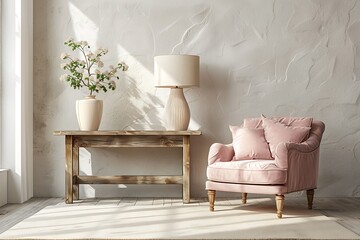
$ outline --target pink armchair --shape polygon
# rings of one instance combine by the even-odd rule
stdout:
[[[208,191],[208,195],[210,206],[210,211],[214,211],[215,195],[217,191],[238,192],[242,192],[242,203],[246,204],[247,193],[272,194],[276,194],[276,200],[277,214],[278,218],[282,218],[282,214],[284,201],[284,194],[299,191],[307,190],[308,209],[312,209],[314,191],[317,187],[318,168],[319,158],[319,149],[321,140],[325,127],[323,122],[314,120],[311,125],[309,137],[303,143],[289,143],[285,142],[277,145],[274,160],[263,160],[259,159],[253,160],[249,160],[233,161],[234,151],[232,144],[225,144],[215,143],[210,147],[208,160],[206,190]]]

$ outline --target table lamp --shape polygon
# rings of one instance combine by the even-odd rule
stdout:
[[[154,56],[154,63],[155,87],[164,88],[171,88],[170,95],[165,108],[165,116],[164,120],[166,129],[171,130],[179,131],[188,129],[190,118],[190,112],[189,107],[183,92],[183,88],[195,86],[199,86],[199,56],[189,55],[163,55],[161,56]]]

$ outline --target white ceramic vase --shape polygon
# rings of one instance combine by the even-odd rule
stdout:
[[[89,95],[91,96],[86,96],[85,99],[79,100],[76,101],[76,111],[79,127],[81,131],[97,131],[99,128],[101,122],[103,110],[103,101],[101,100],[96,99],[96,95]]]

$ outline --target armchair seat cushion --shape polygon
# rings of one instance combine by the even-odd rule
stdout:
[[[277,167],[274,160],[243,160],[241,161],[216,162],[208,166],[207,171],[207,176],[209,180],[221,182],[233,183],[256,184],[268,185],[281,184],[285,184],[287,179],[287,169],[282,169]]]

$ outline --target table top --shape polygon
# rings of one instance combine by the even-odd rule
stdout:
[[[125,135],[147,136],[157,136],[161,135],[168,136],[183,136],[190,135],[194,136],[203,134],[200,130],[194,130],[178,131],[156,130],[110,130],[90,131],[68,130],[61,130],[59,131],[55,131],[52,133],[56,136],[64,136],[68,135],[75,136],[104,136]]]

